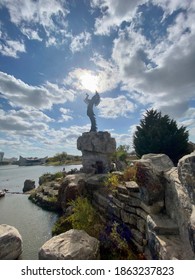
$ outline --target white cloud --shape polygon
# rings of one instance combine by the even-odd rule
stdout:
[[[122,77],[132,81],[131,82],[131,83],[136,79],[146,70],[147,70],[147,66],[144,62],[143,59],[146,54],[145,53],[145,49],[149,48],[149,44],[144,36],[139,33],[134,31],[130,28],[126,28],[125,30],[120,32],[118,38],[114,40],[114,44],[112,53],[112,57],[119,69],[119,71]]]
[[[40,120],[36,118],[34,118],[30,111],[28,116],[27,111],[19,111],[11,110],[6,112],[2,110],[0,110],[0,117],[1,115],[0,122],[0,130],[3,131],[9,131],[9,133],[13,133],[14,134],[19,132],[19,134],[33,135],[35,131],[42,131],[47,130],[48,126]],[[43,119],[43,115],[44,117],[44,121],[45,119],[47,117],[40,113],[37,115]]]
[[[48,82],[43,86],[31,86],[16,78],[15,77],[2,72],[0,72],[0,91],[5,99],[6,98],[11,105],[14,106],[33,108],[40,109],[48,109],[52,108],[53,104],[61,104],[67,101],[74,101],[74,93],[61,87],[61,89],[58,85]]]
[[[29,40],[35,40],[42,41],[42,39],[39,35],[38,31],[36,30],[34,30],[30,28],[22,27],[21,30],[24,35],[26,35]]]
[[[116,65],[113,61],[113,60],[106,59],[104,58],[100,55],[96,53],[92,59],[91,60],[93,61],[97,68],[97,70],[96,74],[98,78],[97,86],[98,90],[98,92],[102,93],[108,91],[110,91],[116,88],[120,82],[120,78],[119,76],[117,63]]]
[[[184,14],[180,13],[172,24],[168,28],[166,37],[164,36],[163,41],[157,41],[155,45],[151,45],[143,34],[141,35],[139,31],[134,31],[130,27],[120,32],[118,37],[114,42],[112,57],[119,69],[120,77],[122,84],[122,89],[127,90],[131,96],[144,105],[148,104],[163,111],[163,113],[168,113],[173,117],[177,118],[184,114],[188,107],[188,100],[194,97],[195,79],[194,81],[195,65],[195,29],[193,21],[195,14],[192,9]]]
[[[78,35],[77,36],[73,36],[72,39],[70,46],[70,51],[71,49],[72,53],[78,52],[80,51],[91,42],[91,34],[89,32],[83,31],[85,32],[82,32]]]
[[[29,0],[25,1],[21,0],[14,0],[16,1],[8,0],[2,0],[1,5],[6,7],[8,9],[10,16],[11,22],[12,22],[17,25],[24,24],[25,22],[30,23],[38,23],[42,25],[44,27],[54,27],[54,22],[53,17],[56,16],[60,17],[61,19],[67,15],[68,11],[68,10],[63,7],[62,2],[63,1],[57,0],[49,0],[51,1],[43,0],[36,0],[38,1]]]
[[[0,47],[0,53],[5,56],[13,57],[14,58],[18,58],[19,53],[23,53],[26,52],[26,51],[24,43],[19,41],[7,39],[9,40],[5,40],[7,41],[2,40]]]
[[[191,5],[194,5],[193,1],[188,1],[172,0],[152,0],[153,4],[156,5],[161,6],[165,12],[165,16],[168,16],[166,15],[171,14],[175,11],[179,9],[186,9],[190,8]]]
[[[45,143],[49,148],[50,149],[52,149],[52,147],[55,147],[55,154],[57,150],[61,150],[62,151],[66,150],[66,152],[74,154],[78,154],[79,152],[77,149],[77,141],[78,137],[82,135],[82,133],[83,133],[90,130],[90,126],[89,125],[81,126],[74,125],[69,127],[64,127],[58,130],[54,129],[51,128],[49,131],[47,131]]]
[[[101,17],[97,18],[95,22],[95,30],[96,34],[109,35],[110,31],[119,27],[124,21],[129,22],[133,20],[136,15],[137,10],[139,5],[146,4],[151,2],[155,5],[160,6],[164,11],[164,18],[179,9],[194,9],[195,5],[194,1],[169,0],[151,0],[153,1],[145,0],[133,0],[129,1],[125,0],[91,0],[91,4],[92,8],[99,8],[101,12]]]
[[[72,120],[73,119],[71,115],[70,117],[71,110],[69,109],[63,108],[61,108],[59,109],[61,113],[62,113],[61,118],[58,122],[62,122]]]
[[[43,0],[35,0],[37,1],[29,0],[25,1],[21,0],[14,0],[16,1],[8,0],[1,0],[1,6],[7,8],[9,13],[11,22],[20,28],[21,32],[30,39],[42,40],[46,36],[46,46],[50,46],[51,44],[63,43],[66,36],[69,36],[67,30],[67,22],[66,17],[69,12],[64,3],[60,0],[49,0],[51,1]],[[54,39],[51,39],[57,36],[59,39],[54,42]],[[44,33],[39,31],[43,31],[44,29]],[[41,34],[42,33],[42,38]]]
[[[195,108],[193,107],[189,107],[183,115],[179,120],[178,123],[180,127],[182,125],[186,127],[189,132],[189,140],[195,143]]]
[[[102,13],[102,17],[96,19],[95,26],[95,33],[98,34],[108,35],[112,29],[118,27],[123,21],[127,21],[130,22],[135,14],[138,6],[144,2],[146,1],[141,0],[133,0],[129,1],[125,0],[91,0],[91,4],[93,8],[100,8]]]
[[[104,118],[108,118],[115,119],[118,117],[127,117],[134,111],[135,107],[133,103],[128,100],[125,96],[122,95],[116,98],[101,98],[101,101],[98,107],[100,113],[99,116]]]
[[[94,63],[96,67],[96,71],[92,71],[87,69],[77,68],[72,71],[68,73],[67,77],[64,80],[64,84],[70,86],[74,89],[78,91],[86,91],[86,90],[94,93],[96,90],[100,93],[103,93],[115,89],[118,85],[120,81],[119,73],[118,72],[118,68],[116,64],[114,64],[112,60],[104,59],[101,55],[95,54],[91,59]],[[88,85],[87,82],[87,78],[88,80]]]

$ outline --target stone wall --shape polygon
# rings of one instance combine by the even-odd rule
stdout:
[[[136,162],[139,170],[138,175],[142,174],[142,178],[137,178],[138,184],[132,181],[124,183],[125,185],[118,186],[117,191],[111,194],[100,184],[95,184],[96,179],[88,178],[86,181],[87,190],[93,204],[104,217],[109,221],[116,221],[124,226],[139,252],[143,252],[150,259],[194,259],[195,245],[195,212],[193,192],[195,185],[190,183],[195,179],[194,172],[195,152],[179,160],[178,168],[173,167],[171,160],[165,155],[146,155],[140,160]],[[186,186],[188,180],[191,185]]]
[[[111,192],[104,184],[107,174],[92,175],[86,174],[74,174],[76,183],[81,185],[83,194],[89,198],[104,220],[108,223],[113,223],[115,220],[124,230],[125,234],[130,242],[134,244],[138,251],[145,254],[146,258],[151,259],[194,259],[195,247],[195,231],[194,180],[194,172],[195,152],[179,160],[178,168],[173,167],[171,160],[165,155],[157,155],[151,154],[143,156],[141,160],[136,161],[137,171],[137,183],[133,181],[125,182],[125,184],[118,186],[116,190]],[[67,175],[66,180],[69,180]]]

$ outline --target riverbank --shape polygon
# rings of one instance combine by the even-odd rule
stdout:
[[[62,162],[61,161],[49,162],[46,163],[45,166],[56,166],[71,165],[81,165],[82,163],[82,161],[80,160],[73,160],[75,161],[70,160],[66,160]]]
[[[23,240],[23,252],[21,256],[23,260],[37,260],[39,248],[48,240],[52,237],[51,230],[58,217],[57,213],[47,211],[39,207],[28,200],[28,195],[21,195],[25,180],[30,179],[35,180],[36,188],[39,184],[39,177],[44,174],[48,173],[52,174],[57,172],[61,172],[65,167],[66,172],[76,168],[81,169],[80,165],[45,166],[26,166],[20,167],[16,165],[4,165],[0,167],[0,189],[8,189],[8,192],[0,200],[0,224],[7,224],[16,227],[22,236]]]

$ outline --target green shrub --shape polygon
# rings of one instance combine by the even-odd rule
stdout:
[[[124,176],[123,174],[124,181],[136,181],[136,175],[137,169],[136,165],[131,166],[127,167],[124,171]]]
[[[52,236],[60,234],[69,230],[72,229],[72,224],[69,222],[68,222],[66,217],[65,216],[61,216],[55,223],[52,228]]]
[[[162,153],[168,155],[175,165],[176,165],[178,161],[181,157],[189,152],[188,138],[189,134],[186,127],[182,126],[178,128],[176,121],[172,119],[167,115],[162,116],[161,112],[156,112],[158,111],[152,109],[146,111],[144,118],[140,121],[140,125],[136,127],[136,130],[133,139],[133,143],[135,151],[138,157],[140,157],[145,154],[152,153]]]
[[[137,259],[136,255],[133,252],[131,248],[125,238],[122,237],[120,231],[120,227],[118,223],[114,222],[112,225],[111,230],[110,232],[106,234],[105,231],[102,236],[101,249],[101,255],[103,259],[120,260],[128,260]]]
[[[110,173],[104,182],[104,184],[107,188],[108,186],[108,189],[115,192],[116,190],[117,192],[117,188],[120,183],[120,180],[118,175],[116,174],[111,173],[111,175]]]
[[[64,177],[64,173],[60,171],[61,172],[58,172],[54,174],[53,175],[53,180],[60,179],[58,178],[63,178]]]
[[[122,238],[117,229],[118,225],[115,221],[113,224],[112,230],[110,234],[110,237],[113,243],[114,244],[115,244],[113,255],[114,256],[118,259],[128,260],[129,259],[135,259],[135,257],[132,251],[132,249],[131,251],[127,242],[124,238]]]
[[[70,222],[73,228],[74,229],[83,230],[87,232],[90,235],[94,237],[98,238],[101,230],[102,228],[102,224],[99,216],[87,198],[79,197],[77,199],[71,202],[70,203],[70,204],[73,208],[73,214],[71,214],[67,219],[66,217],[66,221]]]
[[[47,196],[47,201],[51,203],[57,203],[57,197],[55,196]]]

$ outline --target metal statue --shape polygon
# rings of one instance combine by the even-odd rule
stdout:
[[[97,132],[97,127],[95,115],[93,111],[93,105],[98,106],[100,102],[100,96],[98,92],[96,91],[95,95],[90,99],[89,98],[89,94],[86,94],[86,98],[84,100],[87,105],[88,105],[87,108],[87,115],[90,119],[91,123],[91,128],[90,132]]]

